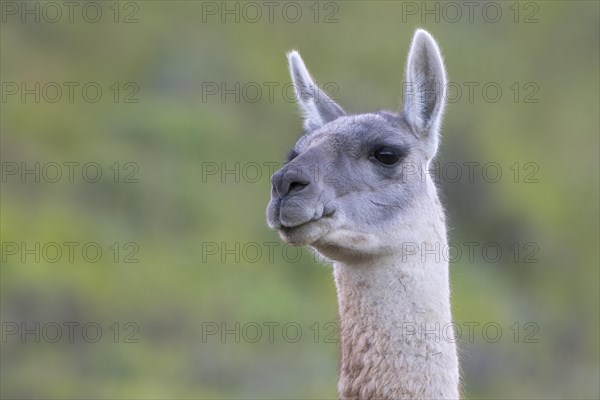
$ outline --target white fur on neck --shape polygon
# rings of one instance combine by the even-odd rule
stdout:
[[[421,263],[420,255],[404,262],[389,262],[378,265],[345,265],[340,263],[334,264],[334,273],[338,294],[342,357],[339,383],[338,387],[341,398],[382,399],[423,398],[447,399],[458,398],[458,364],[450,311],[448,273],[447,264],[433,262]]]

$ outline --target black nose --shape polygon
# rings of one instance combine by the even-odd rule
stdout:
[[[276,172],[271,178],[273,189],[277,192],[279,199],[289,195],[300,192],[311,184],[311,182],[308,175],[296,168],[283,168]]]

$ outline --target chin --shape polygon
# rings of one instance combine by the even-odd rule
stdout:
[[[383,237],[363,232],[340,228],[325,235],[310,245],[322,255],[332,261],[336,261],[350,264],[380,257],[385,257],[391,254],[394,246],[390,244],[387,235]]]

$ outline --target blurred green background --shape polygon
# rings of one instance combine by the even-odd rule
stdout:
[[[449,217],[450,238],[463,252],[451,262],[454,319],[464,328],[460,346],[466,398],[599,398],[599,3],[594,1],[476,2],[471,19],[467,6],[449,8],[444,2],[335,2],[258,3],[171,1],[76,3],[71,17],[63,2],[2,2],[1,55],[1,301],[2,338],[0,372],[2,398],[137,398],[141,399],[204,398],[335,398],[338,356],[336,298],[330,267],[317,262],[309,251],[284,247],[265,222],[271,164],[280,163],[301,132],[301,121],[289,89],[285,51],[298,48],[315,78],[351,113],[398,107],[407,51],[414,29],[424,27],[439,41],[454,90],[445,116],[439,159],[441,188]],[[479,162],[469,180],[467,162]],[[476,242],[472,258],[467,256],[469,242]],[[455,180],[456,165],[461,167],[462,176]],[[71,102],[67,85],[74,87]],[[498,166],[503,176],[494,180]]]

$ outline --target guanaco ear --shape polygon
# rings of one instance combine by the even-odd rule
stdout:
[[[295,51],[292,51],[287,54],[290,73],[294,86],[297,100],[304,117],[304,127],[307,132],[317,129],[328,122],[332,121],[345,114],[344,110],[321,90],[317,86],[311,77],[299,53]]]
[[[406,77],[404,97],[404,115],[414,132],[427,141],[431,152],[430,157],[434,156],[437,149],[439,138],[438,132],[442,117],[445,104],[446,74],[441,53],[435,41],[428,32],[418,29],[414,35],[408,57],[406,69]]]

